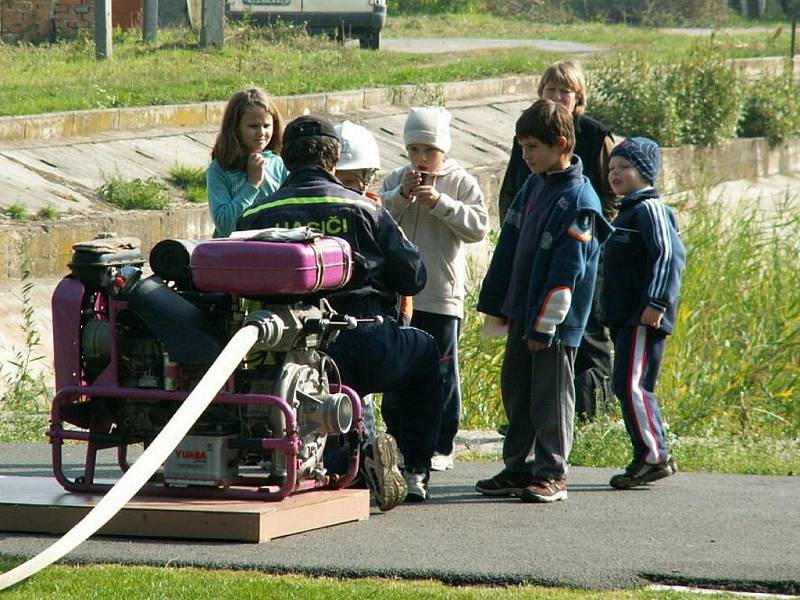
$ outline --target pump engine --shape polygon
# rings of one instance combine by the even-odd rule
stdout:
[[[359,320],[334,312],[325,295],[348,284],[353,270],[350,247],[343,239],[321,236],[306,229],[286,230],[273,229],[238,233],[239,238],[196,241],[164,240],[153,246],[149,256],[149,276],[137,239],[103,235],[74,247],[69,274],[58,284],[52,299],[56,388],[49,431],[55,477],[68,491],[103,492],[112,486],[96,477],[97,452],[115,448],[120,470],[128,469],[129,448],[149,445],[252,312],[267,311],[274,336],[255,345],[219,393],[141,493],[190,496],[279,499],[298,491],[347,486],[357,473],[361,412],[359,396],[341,383],[336,366],[323,351],[341,329],[357,327]],[[86,443],[86,463],[80,476],[68,477],[63,468],[62,447],[66,439]],[[335,448],[343,466],[333,473],[325,465],[325,455]]]

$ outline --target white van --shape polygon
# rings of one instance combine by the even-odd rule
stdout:
[[[310,33],[325,32],[344,37],[358,38],[362,48],[378,49],[380,44],[380,33],[386,21],[386,0],[226,0],[226,15],[231,19],[241,19],[246,15],[251,20],[262,23],[279,20],[294,23],[306,23]]]

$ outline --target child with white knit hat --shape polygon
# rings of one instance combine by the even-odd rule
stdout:
[[[441,426],[431,467],[434,471],[453,468],[454,439],[460,425],[461,399],[457,360],[457,342],[464,311],[466,272],[466,244],[482,241],[489,230],[489,217],[482,192],[476,180],[456,160],[446,157],[451,148],[450,114],[443,106],[412,107],[404,127],[404,141],[410,162],[395,170],[384,179],[380,191],[384,205],[396,219],[407,236],[419,249],[428,273],[427,285],[414,299],[414,310],[411,325],[427,331],[436,339],[441,354],[445,398]],[[415,474],[406,473],[410,495]],[[391,413],[383,418],[391,420]]]

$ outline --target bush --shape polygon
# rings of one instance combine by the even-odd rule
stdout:
[[[681,144],[713,145],[727,138],[734,137],[742,106],[742,79],[724,59],[706,44],[694,47],[687,56],[669,68],[670,73],[665,86],[676,103],[676,110],[680,118],[680,134],[679,139]]]
[[[663,146],[675,146],[680,144],[680,120],[675,99],[663,86],[669,74],[669,66],[651,64],[640,53],[625,57],[605,60],[587,74],[589,87],[587,112],[607,125],[615,132],[624,136],[643,135],[653,139]]]
[[[778,144],[790,136],[800,133],[800,85],[785,77],[763,78],[749,85],[746,92],[742,116],[737,133],[742,137],[766,137],[771,144]]]
[[[429,14],[454,13],[476,13],[481,12],[481,4],[480,0],[391,0],[389,7],[390,14],[406,15]]]
[[[728,22],[730,13],[725,0],[597,0],[590,2],[586,0],[484,0],[485,10],[499,16],[530,19],[538,21],[557,22],[565,22],[578,20],[638,24],[653,26],[696,24],[711,25],[720,25]]]
[[[742,98],[740,77],[724,60],[707,45],[696,46],[689,54],[667,64],[650,64],[642,55],[620,56],[602,61],[590,74],[589,113],[611,127],[613,131],[625,136],[644,135],[653,138],[663,146],[676,146],[684,144],[712,145],[734,135],[741,110]]]

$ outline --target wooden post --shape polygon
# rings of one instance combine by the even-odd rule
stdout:
[[[201,27],[199,45],[204,48],[210,46],[221,48],[223,44],[224,30],[224,0],[202,0],[202,10]]]
[[[112,58],[113,51],[112,42],[112,27],[111,0],[95,0],[95,31],[94,35],[96,50],[96,58],[99,60]]]
[[[158,0],[143,0],[143,41],[147,43],[154,43],[157,41],[158,25]]]
[[[798,18],[796,13],[792,18],[791,34],[790,51],[790,61],[789,65],[790,71],[790,79],[793,79],[794,75],[794,70],[796,51],[796,36],[797,22]]]

